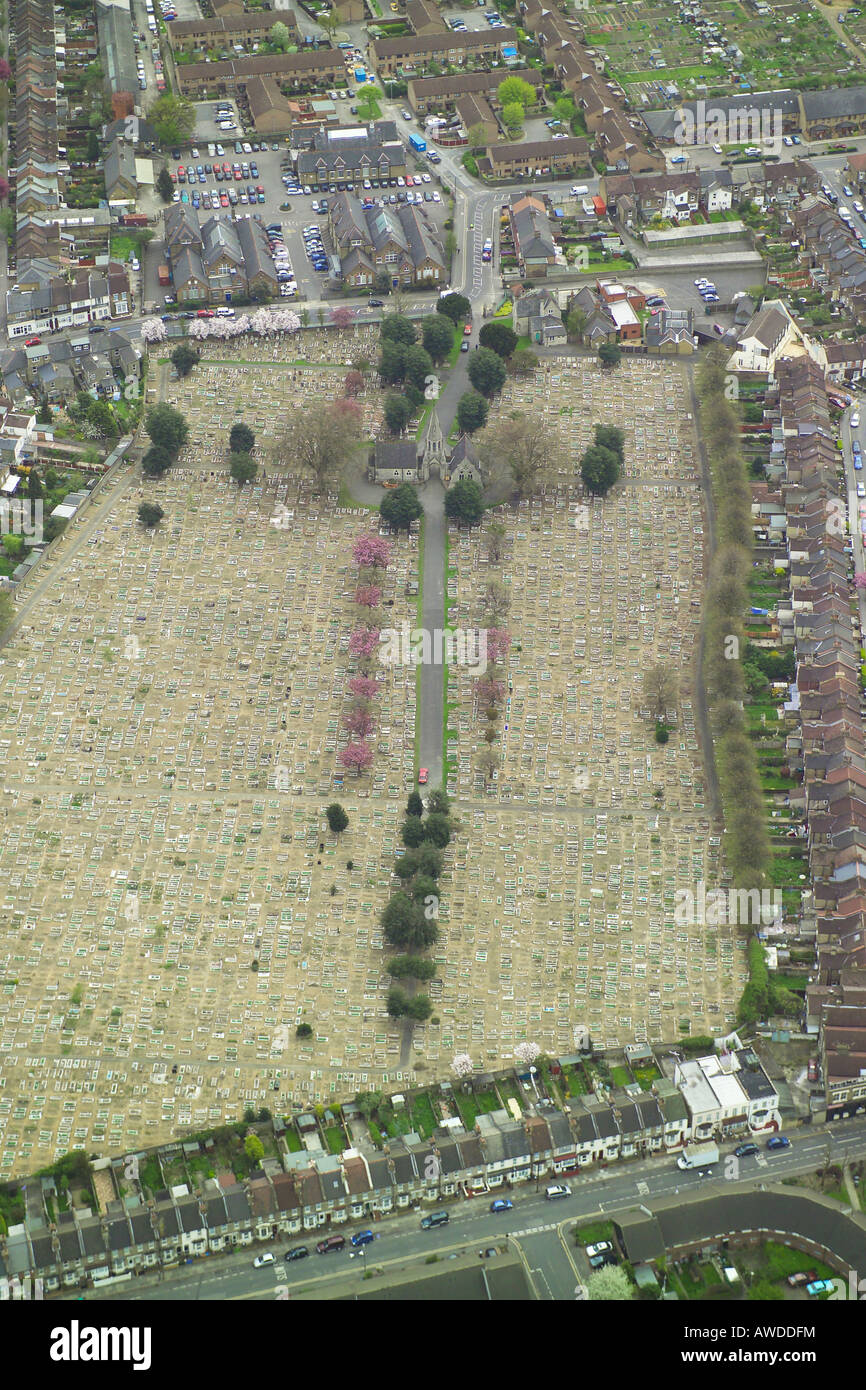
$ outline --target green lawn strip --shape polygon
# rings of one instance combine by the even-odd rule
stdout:
[[[290,1125],[286,1130],[284,1136],[287,1148],[291,1152],[300,1152],[303,1146],[298,1132]]]
[[[582,1225],[573,1229],[573,1234],[577,1245],[584,1246],[606,1240],[613,1241],[613,1221],[598,1221],[593,1223]]]
[[[447,361],[449,366],[453,368],[456,364],[459,358],[460,352],[460,347],[462,339],[455,334],[454,342],[452,347],[447,355]]]
[[[632,1079],[629,1071],[626,1067],[616,1066],[611,1067],[611,1081],[613,1085],[623,1087],[632,1084]]]
[[[338,1155],[342,1153],[346,1146],[346,1139],[343,1131],[341,1125],[333,1125],[324,1129],[324,1135],[329,1152],[334,1155]]]

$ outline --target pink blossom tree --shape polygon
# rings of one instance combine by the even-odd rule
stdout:
[[[333,310],[332,315],[332,324],[340,329],[346,329],[352,325],[354,318],[354,311],[344,305]]]
[[[474,1069],[474,1065],[469,1054],[464,1053],[455,1055],[451,1063],[451,1070],[453,1075],[458,1078],[462,1079],[470,1075]]]
[[[348,689],[357,700],[366,701],[373,699],[379,692],[380,686],[378,681],[370,677],[364,676],[357,676],[350,679],[348,683]]]
[[[860,588],[866,587],[866,573],[860,572],[855,575],[855,587]]]
[[[531,1065],[540,1054],[540,1049],[537,1044],[530,1042],[524,1042],[517,1045],[514,1054],[515,1058],[520,1062],[526,1065]]]
[[[355,739],[365,739],[373,732],[375,725],[372,715],[365,710],[357,708],[349,711],[344,718],[344,727]]]
[[[488,676],[477,680],[476,689],[479,702],[486,705],[494,705],[502,702],[505,695],[505,685],[504,681]]]
[[[391,547],[384,538],[371,534],[366,534],[357,538],[352,546],[352,555],[357,565],[362,568],[376,568],[387,569],[391,560]]]
[[[373,751],[366,742],[357,742],[349,745],[339,753],[339,759],[342,765],[348,769],[354,769],[357,775],[371,766],[373,759]]]
[[[5,200],[8,196],[11,187],[5,177],[0,177],[0,200]]]
[[[272,316],[270,312],[264,308],[260,308],[254,312],[251,318],[251,330],[258,335],[263,336],[269,334],[273,331],[272,322]]]
[[[371,627],[357,628],[351,634],[349,640],[349,651],[352,656],[362,660],[368,659],[375,654],[379,646],[379,629]]]
[[[512,639],[510,634],[505,628],[489,628],[487,632],[487,654],[488,660],[494,663],[498,663],[507,655],[510,648]]]
[[[354,398],[363,390],[364,382],[363,374],[359,371],[355,370],[351,370],[346,376],[344,382],[344,395],[350,398]]]
[[[5,59],[0,59],[0,81],[7,81],[11,78],[12,70],[9,62]]]
[[[380,585],[373,584],[365,584],[359,586],[356,590],[354,600],[357,605],[363,608],[371,609],[376,609],[379,605],[381,601],[383,591]]]

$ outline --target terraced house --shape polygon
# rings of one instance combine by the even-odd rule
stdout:
[[[413,79],[407,83],[407,101],[412,110],[419,116],[440,113],[453,113],[462,97],[473,96],[477,99],[484,98],[495,106],[498,87],[506,76],[515,76],[535,87],[537,101],[541,99],[543,92],[543,76],[539,69],[531,68],[509,68],[508,73],[498,67],[483,71]]]
[[[331,49],[321,48],[315,51],[291,54],[254,55],[223,62],[204,62],[178,65],[177,76],[180,95],[195,98],[230,94],[244,90],[248,79],[254,77],[271,77],[284,89],[311,91],[340,84],[346,75],[341,55]]]
[[[374,57],[376,70],[380,76],[390,77],[423,71],[432,63],[448,67],[460,67],[470,64],[501,62],[503,47],[517,47],[517,33],[512,27],[493,30],[455,32],[448,30],[444,32],[374,40],[370,46]],[[504,70],[502,76],[509,75]]]
[[[224,14],[212,19],[199,19],[170,21],[165,25],[172,50],[183,51],[216,49],[223,52],[238,44],[248,49],[269,37],[274,24],[282,23],[288,30],[291,43],[297,45],[300,36],[295,12],[287,8],[268,11],[254,11],[231,15]]]

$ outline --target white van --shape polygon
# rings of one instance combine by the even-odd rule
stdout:
[[[235,310],[232,308],[224,306],[219,306],[215,312],[217,316],[229,318],[235,316]]]
[[[588,186],[584,185],[574,185],[571,189],[571,195],[575,197],[582,197],[588,194]]]

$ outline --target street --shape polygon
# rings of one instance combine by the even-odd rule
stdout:
[[[169,1272],[162,1280],[145,1275],[109,1289],[87,1291],[85,1300],[177,1301],[252,1299],[271,1300],[282,1290],[324,1288],[336,1272],[345,1276],[352,1253],[348,1238],[354,1230],[370,1226],[377,1238],[357,1267],[360,1280],[366,1266],[413,1267],[435,1255],[442,1259],[508,1242],[521,1256],[540,1300],[571,1300],[577,1283],[591,1274],[585,1255],[574,1247],[568,1232],[576,1222],[590,1218],[605,1219],[640,1205],[651,1208],[654,1198],[716,1193],[728,1181],[750,1189],[813,1171],[824,1164],[866,1158],[866,1121],[850,1120],[828,1127],[807,1127],[791,1131],[791,1149],[739,1160],[738,1176],[726,1178],[724,1156],[711,1180],[702,1179],[696,1171],[680,1171],[673,1156],[615,1163],[585,1176],[547,1177],[509,1189],[500,1187],[485,1195],[447,1203],[450,1219],[446,1226],[421,1231],[420,1209],[372,1222],[369,1217],[337,1228],[347,1233],[347,1250],[319,1257],[313,1248],[328,1228],[284,1236],[272,1244],[277,1263],[254,1270],[252,1261],[263,1245],[247,1246],[228,1255],[215,1255]],[[545,1199],[545,1185],[552,1181],[568,1182],[573,1196],[554,1203]],[[493,1215],[488,1208],[493,1197],[505,1195],[514,1202],[513,1210]],[[285,1249],[302,1244],[311,1249],[310,1259],[284,1262]],[[57,1296],[77,1300],[77,1291]],[[733,1145],[726,1145],[729,1164]]]

